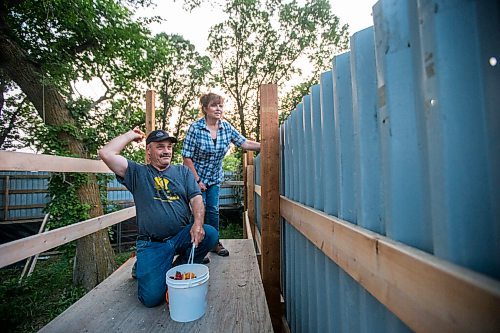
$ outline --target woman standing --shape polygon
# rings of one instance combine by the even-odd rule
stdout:
[[[194,123],[192,123],[186,135],[182,151],[183,163],[191,169],[202,192],[203,200],[205,204],[205,222],[219,231],[219,197],[220,185],[223,180],[222,160],[227,152],[231,143],[246,150],[260,151],[260,143],[254,141],[248,140],[243,136],[228,122],[222,119],[224,101],[223,97],[214,93],[208,93],[200,97],[201,110],[205,116]],[[219,241],[212,251],[221,256],[228,256],[229,252],[223,246]]]

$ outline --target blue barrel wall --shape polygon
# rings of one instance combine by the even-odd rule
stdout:
[[[281,125],[281,193],[290,200],[300,203],[494,279],[500,279],[500,87],[500,6],[498,1],[481,1],[381,0],[373,8],[374,25],[351,36],[350,51],[333,56],[331,69],[321,74],[317,82]],[[292,332],[407,332],[411,329],[398,318],[289,223],[282,218],[282,285],[287,323]]]

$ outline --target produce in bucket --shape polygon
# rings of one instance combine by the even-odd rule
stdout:
[[[186,280],[196,278],[196,275],[192,272],[188,272],[184,273],[184,274],[179,271],[176,271],[175,276],[169,276],[170,279],[179,280]]]

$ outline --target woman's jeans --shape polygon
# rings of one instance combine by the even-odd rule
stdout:
[[[192,223],[182,229],[177,235],[164,242],[154,242],[141,240],[137,240],[137,260],[136,275],[138,283],[138,299],[147,307],[154,307],[164,302],[167,288],[166,283],[166,272],[171,268],[173,259],[175,254],[179,254],[179,264],[186,263],[192,247],[190,231]],[[218,240],[218,232],[212,226],[204,225],[205,237],[195,250],[194,259],[194,263],[201,263],[206,254],[214,247]]]
[[[202,192],[202,196],[205,207],[205,224],[211,225],[219,232],[219,199],[220,185],[216,185],[212,185],[207,188],[207,190]]]

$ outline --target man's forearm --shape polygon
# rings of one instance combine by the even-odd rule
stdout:
[[[108,167],[116,174],[122,177],[124,176],[128,166],[127,160],[123,157],[119,155],[126,145],[133,141],[140,141],[144,137],[144,133],[137,127],[132,130],[125,133],[117,137],[112,140],[102,148],[99,152],[99,156]]]
[[[109,142],[99,151],[99,155],[104,159],[102,155],[110,155],[108,154],[116,155],[120,154],[120,153],[125,147],[127,145],[131,142],[136,138],[136,134],[132,131],[129,131],[117,137],[116,137]]]
[[[202,225],[204,224],[204,221],[205,209],[201,195],[198,195],[191,200],[191,205],[194,218],[194,223]]]

